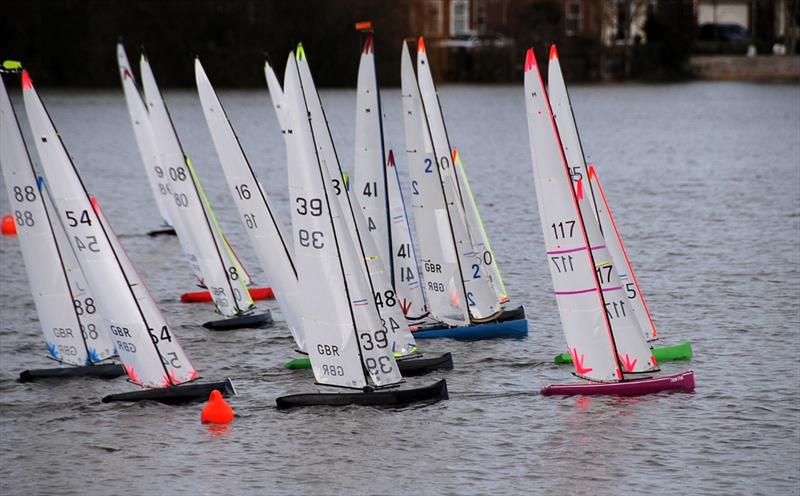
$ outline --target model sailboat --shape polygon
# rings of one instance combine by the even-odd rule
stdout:
[[[421,356],[401,310],[401,305],[391,285],[384,262],[369,232],[368,224],[357,202],[347,190],[321,103],[315,87],[303,48],[299,44],[296,59],[312,119],[318,150],[329,175],[336,195],[334,199],[344,213],[345,234],[349,234],[357,250],[364,274],[373,292],[375,303],[391,340],[391,349],[403,375],[420,375],[436,369],[452,369],[452,357],[449,352],[428,356]],[[270,91],[286,144],[290,170],[294,166],[291,157],[296,156],[296,147],[301,146],[288,128],[285,106],[285,98],[270,67],[266,65],[265,70]],[[295,359],[286,364],[286,368],[308,368],[312,365],[310,359]]]
[[[88,195],[78,174],[26,71],[22,72],[22,83],[24,102],[40,159],[50,186],[52,197],[70,243],[96,299],[97,308],[104,317],[104,331],[108,333],[122,360],[130,381],[146,389],[140,391],[107,396],[102,401],[136,401],[146,399],[174,403],[207,398],[211,390],[217,389],[226,393],[233,393],[233,387],[229,380],[210,384],[186,384],[197,379],[198,375],[132,264],[101,212],[98,203]]]
[[[694,390],[694,376],[692,371],[665,377],[654,376],[659,369],[630,306],[586,194],[576,194],[548,99],[532,49],[528,49],[525,65],[525,97],[537,200],[550,270],[568,347],[578,377],[586,379],[588,383],[546,386],[541,394],[642,394],[670,389]]]
[[[434,323],[427,326],[419,325],[413,334],[417,337],[449,337],[467,339],[479,339],[522,336],[527,334],[527,321],[522,307],[511,310],[505,310],[506,297],[501,298],[493,280],[493,274],[476,248],[480,242],[470,232],[458,179],[453,166],[453,154],[447,136],[428,62],[423,40],[419,38],[416,78],[407,45],[403,43],[401,76],[407,156],[412,184],[412,209],[417,230],[420,258],[422,263],[424,286],[429,311]]]
[[[314,123],[316,112],[307,102],[318,98],[314,90],[305,86],[299,65],[301,54],[290,53],[284,83],[284,102],[286,113],[287,132],[293,136],[296,146],[289,146],[289,186],[292,209],[294,250],[300,290],[304,298],[303,324],[313,371],[318,384],[359,391],[348,393],[321,393],[290,395],[276,399],[279,408],[296,406],[360,404],[369,405],[401,405],[422,401],[431,402],[447,398],[446,382],[441,380],[428,387],[412,389],[395,389],[403,380],[392,352],[390,330],[383,324],[362,262],[346,222],[347,213],[341,208],[328,167],[324,162],[328,157],[321,153],[317,131],[328,126],[325,121]]]
[[[227,318],[203,324],[209,329],[222,330],[251,327],[262,327],[271,325],[272,321],[269,311],[257,314],[246,284],[248,277],[224,236],[190,159],[184,153],[147,59],[142,55],[141,70],[144,92],[159,158],[168,180],[173,202],[171,217],[180,238],[188,238],[187,244],[195,255],[202,274],[202,282],[208,288],[217,310]]]
[[[48,357],[66,367],[22,371],[19,380],[26,381],[44,378],[92,377],[111,378],[126,374],[121,365],[103,362],[117,354],[109,335],[103,330],[102,319],[62,227],[54,216],[55,212],[41,181],[37,180],[16,116],[6,89],[4,80],[0,79],[0,164],[11,204],[26,270],[48,351]],[[7,61],[0,72],[18,72],[20,65]]]
[[[587,166],[568,93],[560,67],[559,57],[554,44],[550,51],[548,71],[548,96],[574,185],[583,194],[587,196],[595,218],[599,221],[600,227],[628,297],[628,301],[647,341],[654,341],[658,338],[656,328],[618,231],[595,169]],[[653,354],[658,361],[692,358],[691,345],[688,341],[677,345],[653,348]],[[556,356],[556,363],[565,363],[569,361],[569,354]]]

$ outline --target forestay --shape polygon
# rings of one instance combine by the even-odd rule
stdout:
[[[60,362],[75,365],[92,365],[115,354],[111,341],[103,327],[98,327],[99,312],[78,268],[74,266],[74,255],[57,220],[51,223],[55,210],[45,200],[45,192],[38,182],[4,83],[0,77],[0,163],[17,229],[17,234],[35,305],[47,346],[49,357]]]
[[[406,145],[406,153],[411,183],[411,204],[416,230],[428,308],[433,317],[451,326],[465,326],[470,324],[470,320],[462,278],[457,258],[457,251],[451,234],[446,202],[442,194],[440,179],[435,171],[434,156],[425,116],[422,108],[418,85],[408,48],[404,41],[401,59],[401,87]]]
[[[400,355],[407,355],[415,351],[415,342],[406,322],[390,280],[385,264],[371,236],[367,232],[368,228],[363,212],[351,191],[339,185],[337,180],[343,176],[321,101],[318,95],[304,52],[301,45],[298,49],[297,63],[306,103],[309,108],[312,128],[319,156],[327,174],[332,178],[337,178],[332,182],[337,202],[344,216],[334,220],[335,227],[341,235],[349,235],[355,247],[353,254],[356,264],[352,266],[354,272],[360,267],[373,296],[385,329],[389,334],[392,351]],[[342,255],[347,263],[348,258]]]
[[[23,95],[30,125],[60,219],[66,230],[71,244],[96,299],[97,305],[105,320],[106,327],[119,353],[131,382],[148,387],[163,387],[182,383],[196,378],[197,374],[136,273],[125,252],[121,249],[113,232],[101,223],[99,209],[90,199],[56,131],[34,89],[27,72],[23,72]]]
[[[355,245],[344,227],[343,213],[335,197],[334,187],[326,166],[317,151],[304,89],[301,83],[298,65],[292,52],[287,63],[284,85],[285,106],[289,132],[296,145],[289,147],[289,181],[296,266],[304,305],[303,327],[305,331],[313,370],[319,384],[358,388],[367,386],[366,370],[376,386],[398,383],[402,380],[391,352],[386,331],[382,329],[378,312],[363,273],[362,265],[357,261]]]
[[[175,205],[173,221],[176,225],[181,224],[194,248],[203,276],[203,282],[208,288],[218,310],[227,317],[236,316],[251,309],[253,303],[244,283],[245,274],[238,266],[238,262],[230,249],[226,246],[210,209],[206,208],[199,185],[188,158],[183,152],[166,107],[146,58],[141,58],[141,71],[144,91],[161,163],[166,171]]]
[[[459,266],[465,289],[470,315],[473,321],[487,320],[502,311],[491,280],[491,275],[484,265],[468,229],[462,196],[452,162],[452,152],[446,131],[439,101],[431,73],[423,39],[418,41],[417,68],[417,76],[423,109],[425,114],[433,148],[435,174],[440,177],[441,191],[447,205],[449,229],[441,231],[440,235],[445,235],[449,231],[457,248]]]
[[[298,287],[296,271],[283,234],[284,230],[279,220],[274,214],[267,197],[247,159],[222,105],[217,96],[199,60],[195,59],[195,72],[198,91],[204,113],[219,159],[233,198],[263,269],[267,275],[271,286],[295,342],[301,351],[306,351],[305,338],[300,322],[301,311],[299,307],[301,298]]]

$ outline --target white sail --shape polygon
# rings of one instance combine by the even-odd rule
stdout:
[[[166,226],[172,226],[169,203],[172,199],[168,189],[169,183],[165,172],[159,162],[158,153],[146,109],[143,103],[135,82],[135,79],[122,44],[118,42],[117,47],[118,66],[123,89],[137,144],[143,163],[146,175],[159,212]]]
[[[107,330],[117,349],[131,381],[146,387],[161,387],[178,384],[196,378],[197,374],[141,281],[133,270],[125,252],[121,250],[114,234],[101,223],[99,209],[90,199],[26,72],[23,72],[23,92],[28,118],[53,199],[72,246],[95,297],[100,311],[105,319]]]
[[[419,267],[408,220],[397,168],[392,150],[389,149],[386,170],[389,204],[390,225],[392,240],[392,250],[394,286],[400,301],[400,307],[404,315],[411,320],[423,318],[429,313],[422,288],[422,283],[419,272]]]
[[[411,183],[412,211],[418,236],[419,255],[423,273],[424,288],[430,313],[435,318],[452,326],[465,326],[471,323],[460,269],[447,211],[447,204],[442,194],[441,182],[436,171],[435,159],[414,71],[407,45],[404,41],[401,60],[401,85],[407,158]]]
[[[98,311],[96,301],[67,236],[66,229],[61,222],[60,217],[56,214],[57,210],[44,183],[44,177],[38,177],[39,189],[47,210],[48,216],[68,282],[73,301],[74,310],[78,317],[81,333],[85,341],[90,361],[95,363],[109,357],[117,355],[112,339],[104,329],[106,328],[102,314]]]
[[[208,288],[218,311],[228,317],[239,315],[254,306],[244,283],[244,274],[237,268],[238,264],[225,244],[214,222],[212,212],[205,207],[198,185],[199,181],[193,173],[190,160],[184,154],[147,59],[142,57],[140,66],[144,91],[161,163],[167,174],[175,206],[172,219],[179,236],[185,233],[189,238],[203,276],[203,282]]]
[[[441,176],[441,187],[446,200],[451,234],[457,246],[460,269],[464,284],[471,317],[473,321],[489,319],[503,310],[495,293],[490,273],[483,263],[468,229],[462,196],[452,162],[452,152],[447,135],[439,102],[422,38],[418,41],[417,74],[422,105],[425,113],[432,142],[437,174]]]
[[[389,271],[392,272],[392,259],[390,251],[392,244],[388,218],[388,194],[386,160],[384,152],[381,106],[378,90],[372,33],[367,33],[364,40],[358,71],[356,105],[354,170],[351,189],[363,211],[368,229],[368,233],[374,241],[379,255]]]
[[[270,96],[271,102],[275,111],[284,139],[288,147],[288,139],[286,135],[288,126],[286,114],[284,108],[284,97],[280,82],[276,76],[269,62],[265,62],[264,70]]]
[[[0,77],[0,163],[17,229],[17,234],[35,305],[47,346],[49,357],[60,362],[75,365],[88,365],[98,362],[115,354],[109,338],[102,327],[98,329],[94,318],[99,317],[93,297],[89,292],[77,292],[71,285],[72,280],[79,282],[75,273],[71,279],[68,269],[69,262],[66,258],[72,254],[68,244],[58,243],[59,227],[56,222],[51,225],[51,216],[55,216],[55,210],[44,201],[44,194],[37,179],[4,83]]]
[[[593,215],[600,223],[600,227],[620,278],[624,284],[629,303],[644,334],[647,339],[656,339],[656,329],[641,293],[630,263],[604,197],[598,198],[596,189],[600,189],[599,180],[588,170],[573,111],[561,69],[556,47],[552,45],[550,52],[548,71],[548,84],[549,98],[574,185],[579,193],[586,195],[588,203],[592,206]]]
[[[589,165],[587,174],[592,191],[599,193],[596,208],[602,231],[621,281],[624,285],[627,297],[646,339],[653,340],[657,338],[657,331],[641,290],[623,243],[598,176],[594,167]]]
[[[508,294],[500,272],[498,264],[492,248],[476,202],[464,167],[458,150],[453,148],[453,163],[456,168],[456,176],[459,182],[466,214],[467,225],[474,248],[492,281],[493,288],[500,304],[509,302]]]
[[[575,195],[569,177],[544,87],[532,49],[526,56],[524,81],[526,106],[536,195],[549,267],[569,352],[578,375],[600,381],[622,380],[622,372],[617,362],[614,338],[606,313],[599,282],[596,277],[594,263]]]
[[[343,217],[334,219],[335,228],[344,235],[348,233],[355,247],[354,255],[357,264],[352,267],[361,267],[379,311],[384,327],[389,334],[392,351],[400,355],[407,355],[415,350],[415,342],[401,309],[387,270],[388,265],[384,261],[371,236],[367,234],[368,226],[362,210],[353,192],[332,183]],[[321,102],[317,93],[304,51],[299,46],[297,62],[306,102],[309,108],[313,133],[321,160],[331,178],[343,178],[342,172]],[[352,284],[360,284],[360,280],[355,274],[351,275],[359,280]],[[343,256],[345,263],[349,260],[348,256]]]
[[[267,275],[279,306],[298,347],[302,351],[306,351],[305,338],[301,326],[301,310],[299,306],[302,297],[299,291],[296,271],[283,234],[284,229],[279,220],[274,214],[266,195],[245,155],[223,108],[199,60],[195,59],[195,72],[198,91],[206,120],[225,176],[235,203],[263,269]]]
[[[355,254],[356,248],[346,229],[337,230],[333,225],[344,226],[343,217],[327,167],[318,153],[298,66],[292,52],[287,63],[284,86],[284,93],[290,133],[298,146],[290,147],[289,185],[292,210],[293,235],[300,288],[304,298],[304,327],[313,370],[317,381],[322,384],[361,388],[367,385],[365,370],[369,373],[372,383],[379,386],[397,383],[402,380],[396,363],[391,353],[387,334],[380,324],[380,318],[367,282],[363,276],[363,265],[359,263]]]

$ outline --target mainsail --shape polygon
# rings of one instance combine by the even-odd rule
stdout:
[[[367,375],[375,386],[395,384],[402,380],[391,350],[389,336],[381,324],[380,317],[361,263],[356,254],[356,246],[348,232],[328,169],[319,151],[313,126],[314,116],[307,102],[311,89],[304,88],[297,59],[291,52],[287,65],[284,84],[284,94],[287,113],[288,130],[297,142],[297,146],[290,147],[289,183],[296,265],[304,304],[303,321],[313,370],[318,383],[342,387],[363,388],[368,385]]]
[[[92,365],[116,354],[108,334],[103,329],[101,317],[91,293],[61,226],[55,216],[55,210],[49,201],[42,183],[37,178],[4,82],[0,77],[0,163],[17,229],[17,233],[29,282],[50,358],[71,365]]]
[[[235,203],[263,269],[267,275],[275,296],[294,339],[300,350],[306,351],[305,339],[301,324],[300,295],[297,280],[297,275],[280,220],[275,216],[264,191],[257,179],[222,106],[199,60],[195,59],[195,72],[198,91],[206,120],[225,176]]]
[[[602,193],[599,181],[593,167],[588,169],[565,82],[560,67],[559,57],[554,44],[550,52],[548,71],[548,83],[549,99],[568,164],[570,174],[578,191],[587,197],[587,201],[593,210],[593,217],[599,221],[601,230],[620,278],[625,284],[625,289],[631,308],[647,340],[657,339],[657,331],[641,292],[630,262],[612,218],[604,193],[599,200],[596,193]]]
[[[98,204],[91,200],[27,73],[23,72],[22,79],[23,95],[28,118],[53,199],[74,251],[97,301],[97,305],[105,320],[106,328],[118,351],[130,380],[145,387],[166,387],[195,379],[197,374],[159,310],[112,231],[103,220]]]
[[[529,50],[526,57],[525,70],[525,96],[537,199],[549,266],[569,351],[578,376],[599,381],[616,381],[624,379],[621,364],[627,372],[655,371],[655,362],[641,332],[633,332],[618,297],[625,298],[600,234],[598,224],[592,216],[586,196],[578,197],[571,183],[568,167],[533,51]]]
[[[175,206],[173,220],[174,224],[183,226],[178,232],[179,237],[185,231],[195,252],[203,277],[203,283],[208,287],[218,311],[229,318],[250,311],[254,305],[246,286],[246,275],[232,251],[225,241],[215,217],[209,206],[190,161],[182,149],[167,109],[147,60],[143,55],[141,62],[141,71],[144,91],[161,163],[170,182],[170,188]]]
[[[385,328],[389,333],[393,351],[399,355],[406,355],[414,352],[416,346],[391,283],[387,268],[375,244],[371,235],[367,234],[368,228],[363,212],[353,194],[347,189],[332,182],[335,194],[334,200],[339,203],[339,207],[344,214],[342,218],[335,218],[336,227],[342,235],[349,235],[355,246],[356,265],[352,269],[360,267],[365,277]],[[327,174],[332,178],[344,178],[330,132],[320,98],[316,90],[305,53],[300,45],[297,52],[298,56],[296,62],[311,118],[311,124],[319,156]]]

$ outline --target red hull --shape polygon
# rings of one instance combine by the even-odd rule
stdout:
[[[670,390],[677,390],[691,393],[695,388],[695,379],[693,370],[688,370],[677,374],[655,378],[635,380],[616,383],[592,383],[549,385],[540,390],[542,395],[609,395],[632,396],[648,394]]]
[[[201,291],[199,292],[192,292],[181,295],[181,302],[187,303],[212,302],[211,294],[207,291]],[[250,288],[249,292],[253,300],[273,299],[274,295],[271,288]]]

